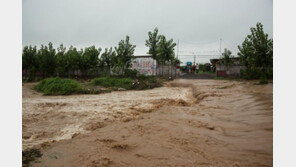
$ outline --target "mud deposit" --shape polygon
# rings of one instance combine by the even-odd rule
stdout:
[[[30,148],[39,148],[43,154],[38,163],[31,163],[32,166],[169,166],[272,166],[273,120],[272,95],[272,84],[264,85],[255,85],[251,82],[222,81],[212,80],[177,80],[164,87],[142,91],[124,91],[95,95],[47,96],[43,96],[30,89],[33,84],[24,84],[23,89],[23,149]]]

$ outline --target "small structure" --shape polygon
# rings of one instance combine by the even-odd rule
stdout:
[[[230,65],[226,66],[223,59],[220,59],[215,63],[216,67],[216,76],[219,77],[239,77],[241,69],[245,69],[246,67],[242,65],[241,65],[239,57],[233,57],[235,58],[231,58],[233,63]]]
[[[180,75],[180,69],[179,64],[174,65],[172,64],[157,64],[156,60],[154,59],[153,59],[152,55],[137,55],[133,56],[135,57],[131,63],[131,69],[133,69],[137,70],[140,74],[147,75],[165,76],[176,77]]]
[[[152,55],[136,55],[134,60],[131,63],[131,69],[133,69],[137,70],[140,74],[149,75],[156,75],[156,59],[155,61],[152,57]]]

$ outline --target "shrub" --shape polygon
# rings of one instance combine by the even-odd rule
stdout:
[[[37,149],[29,149],[22,151],[22,165],[25,166],[29,166],[29,164],[31,161],[35,161],[38,158],[42,157],[42,153]]]
[[[273,77],[273,69],[271,68],[267,68],[263,70],[259,68],[248,68],[244,70],[240,70],[241,78],[249,80],[250,79],[260,79],[264,78],[265,80],[268,79],[272,79]]]
[[[138,74],[138,71],[134,69],[125,69],[124,76],[134,78],[136,78]]]
[[[240,72],[240,74],[243,79],[259,79],[261,77],[261,73],[259,69],[254,69],[248,68],[244,70],[242,69]]]
[[[133,84],[131,78],[123,78],[107,77],[99,77],[101,78],[97,78],[93,79],[93,83],[96,85],[102,86],[105,87],[113,87],[120,88],[131,89]]]
[[[156,77],[155,76],[151,76],[139,75],[137,79],[137,81],[136,79],[133,85],[133,89],[142,90],[147,89],[151,89],[153,88],[162,86],[162,81]]]
[[[259,83],[260,84],[268,84],[268,82],[266,78],[265,77],[261,77]]]
[[[62,79],[58,77],[54,78],[48,78],[43,80],[37,84],[34,88],[36,90],[44,93],[44,95],[66,95],[74,93],[78,93],[82,91],[82,87],[81,86],[77,81],[70,79]]]

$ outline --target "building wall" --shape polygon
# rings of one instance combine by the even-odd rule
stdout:
[[[166,76],[175,77],[180,76],[180,68],[178,68],[174,65],[157,65],[156,71],[156,75],[159,76]]]
[[[165,76],[176,77],[180,75],[180,69],[178,68],[174,65],[161,65],[156,63],[156,59],[155,61],[152,57],[144,56],[142,57],[137,57],[132,61],[131,66],[132,64],[131,69],[133,69],[137,70],[140,74],[149,75]]]
[[[131,69],[136,69],[140,74],[149,75],[156,75],[156,61],[151,57],[138,57],[134,59],[131,64],[132,64]]]
[[[227,66],[219,64],[217,64],[216,67],[216,73],[218,77],[236,76],[240,76],[240,71],[241,69],[245,69],[247,67],[239,65],[235,65],[229,66],[227,69]]]

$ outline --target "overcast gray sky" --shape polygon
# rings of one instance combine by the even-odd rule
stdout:
[[[148,49],[145,45],[145,41],[148,37],[147,33],[158,27],[159,33],[164,35],[168,38],[173,38],[176,43],[179,39],[179,54],[182,62],[193,60],[193,56],[184,56],[187,55],[193,55],[193,51],[197,56],[197,62],[206,62],[215,56],[201,56],[204,55],[218,55],[220,46],[220,38],[222,38],[222,49],[227,48],[231,50],[236,54],[238,45],[242,43],[246,35],[250,33],[250,27],[255,26],[257,22],[261,22],[264,27],[264,31],[272,38],[273,28],[273,0],[46,0],[23,0],[23,33],[23,45],[36,45],[39,46],[52,41],[55,47],[62,43],[68,47],[72,45],[78,48],[82,48],[93,45],[103,48],[117,45],[119,41],[129,35],[132,43],[136,45],[135,54],[146,54]]]

